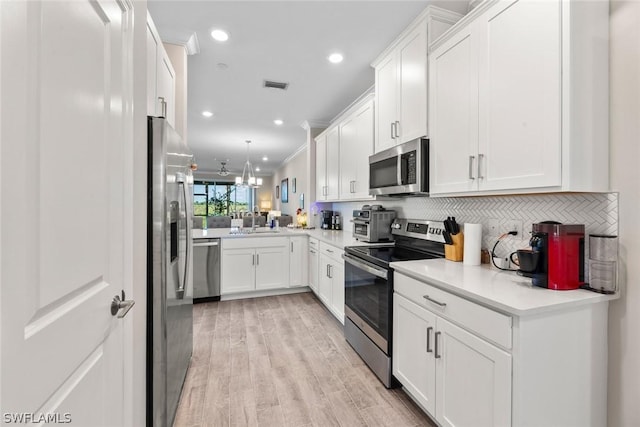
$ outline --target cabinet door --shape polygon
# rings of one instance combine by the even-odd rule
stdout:
[[[158,54],[160,62],[158,64],[158,89],[157,94],[158,98],[163,98],[166,104],[165,109],[165,117],[171,126],[175,126],[175,72],[171,63],[162,45],[160,43]],[[162,115],[162,100],[158,100],[159,109],[158,113]]]
[[[316,139],[316,200],[326,200],[327,188],[326,170],[327,164],[327,159],[326,155],[327,145],[326,134]]]
[[[333,261],[329,269],[329,273],[332,287],[331,300],[331,306],[340,323],[344,323],[345,288],[344,285],[344,265]]]
[[[314,293],[318,294],[319,265],[319,255],[316,249],[309,247],[308,254],[308,272],[309,276],[308,278],[309,286]]]
[[[375,151],[378,152],[394,146],[397,144],[396,138],[394,133],[395,125],[397,118],[397,97],[398,89],[397,78],[398,74],[397,67],[397,62],[395,52],[394,52],[376,67],[375,74],[376,102],[376,120]]]
[[[332,281],[330,277],[329,268],[332,262],[330,258],[323,254],[320,254],[319,261],[320,259],[318,276],[319,298],[326,306],[330,306],[332,301]]]
[[[478,105],[478,67],[477,36],[474,29],[476,24],[471,24],[430,54],[429,90],[430,102],[430,194],[473,191],[477,189]]]
[[[395,143],[403,143],[427,135],[427,24],[422,24],[405,37],[398,50],[399,93],[398,106],[398,128],[397,133],[399,137]]]
[[[365,157],[365,153],[360,153],[358,149],[359,136],[358,135],[358,119],[357,112],[344,120],[339,126],[340,132],[339,153],[340,173],[339,197],[341,200],[352,199],[354,196],[354,184],[357,179],[357,159],[361,156]]]
[[[153,31],[147,23],[147,44],[146,48],[147,60],[147,115],[154,116],[158,116],[157,85],[158,44],[161,42],[156,37]]]
[[[494,190],[557,186],[561,185],[561,122],[562,114],[561,59],[562,53],[561,14],[562,2],[510,1],[498,3],[481,17],[483,26],[480,59],[480,137],[479,142],[480,170],[479,190]]]
[[[511,426],[511,356],[507,353],[470,333],[438,317],[437,322],[437,354],[433,351],[436,358],[436,420],[443,426]]]
[[[418,305],[395,293],[393,299],[393,352],[392,365],[393,374],[420,404],[431,414],[435,414],[435,371],[434,344],[436,316]]]
[[[255,289],[255,249],[223,249],[222,254],[221,271],[222,275],[221,282],[221,295],[239,292],[250,291]]]
[[[359,199],[370,198],[369,191],[369,156],[373,154],[374,144],[374,115],[375,111],[373,101],[369,101],[362,109],[358,111],[356,119],[357,135],[357,148],[352,158],[353,166],[355,166],[356,173],[355,181],[352,185],[353,197]]]
[[[327,190],[326,192],[328,200],[337,200],[339,197],[339,191],[340,153],[340,147],[339,128],[335,127],[327,132],[326,155],[326,172]]]
[[[308,275],[307,271],[308,261],[307,263],[308,255],[308,238],[305,236],[297,236],[295,237],[290,237],[289,268],[289,287],[296,287],[305,286],[309,283],[307,281]]]
[[[262,289],[271,289],[288,287],[289,283],[289,248],[286,246],[280,246],[276,247],[269,247],[256,249],[256,271],[255,275],[256,279],[255,286],[257,290]]]

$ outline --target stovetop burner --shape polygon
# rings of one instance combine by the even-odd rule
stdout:
[[[438,256],[436,255],[414,250],[408,248],[391,245],[384,245],[386,246],[362,247],[353,247],[349,249],[356,251],[359,256],[366,258],[373,258],[382,262],[387,265],[391,262],[438,258]]]

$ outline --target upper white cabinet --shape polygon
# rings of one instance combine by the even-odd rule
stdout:
[[[372,64],[375,69],[376,101],[375,132],[375,153],[404,142],[427,135],[427,56],[428,44],[434,40],[460,19],[460,15],[440,8],[429,6]]]
[[[369,183],[368,157],[373,153],[374,139],[374,113],[373,94],[368,94],[361,98],[336,119],[330,127],[315,138],[316,144],[316,199],[321,201],[360,200],[372,198],[368,195]]]
[[[340,179],[339,196],[341,200],[352,199],[361,199],[369,197],[369,165],[368,158],[373,152],[374,130],[374,103],[372,95],[366,103],[342,121],[339,126],[340,140],[339,160],[340,164]]]
[[[338,127],[333,127],[316,138],[316,196],[317,200],[337,200],[339,192],[339,145],[340,143]]]
[[[432,46],[429,65],[430,187],[430,195],[525,192],[538,191],[608,191],[608,7],[606,2],[577,2],[521,0],[504,0],[480,5]]]
[[[153,116],[161,116],[166,118],[169,124],[175,126],[175,105],[176,95],[175,82],[176,76],[175,71],[160,38],[151,16],[147,13],[147,114]]]

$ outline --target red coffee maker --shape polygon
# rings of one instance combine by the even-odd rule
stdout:
[[[532,224],[532,236],[530,242],[533,251],[540,252],[537,268],[534,273],[523,273],[523,275],[532,278],[533,285],[556,290],[570,290],[577,289],[584,284],[585,257],[584,253],[585,231],[584,225],[569,225],[551,221]]]

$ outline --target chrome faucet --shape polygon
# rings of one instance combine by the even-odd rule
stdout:
[[[255,219],[257,214],[259,214],[259,209],[257,205],[254,205],[253,209],[252,220],[252,230],[255,230],[256,228]]]

